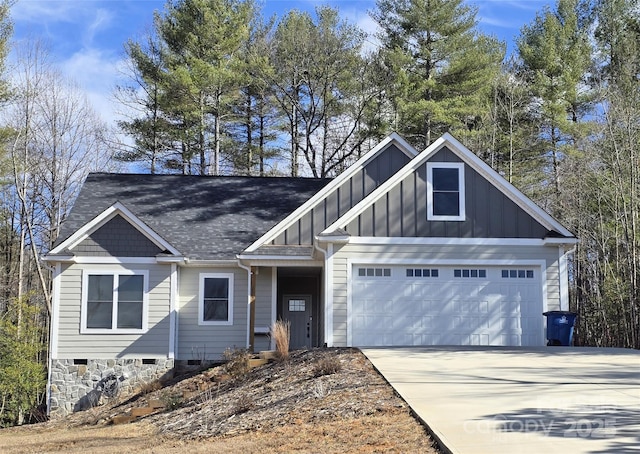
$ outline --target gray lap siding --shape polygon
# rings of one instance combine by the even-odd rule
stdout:
[[[247,348],[248,322],[247,314],[248,304],[248,275],[246,270],[240,268],[184,267],[180,268],[178,312],[178,347],[176,359],[181,361],[196,360],[220,360],[226,348]],[[234,277],[233,298],[233,321],[231,325],[199,325],[198,317],[200,273],[232,273]]]
[[[170,266],[151,264],[105,265],[99,268],[94,265],[74,265],[63,265],[63,272],[60,278],[57,352],[54,352],[54,359],[89,359],[167,357],[169,353],[170,325],[169,315],[170,311]],[[94,271],[98,269],[123,270],[146,270],[148,274],[148,331],[141,334],[80,334],[81,322],[82,278],[83,270]]]

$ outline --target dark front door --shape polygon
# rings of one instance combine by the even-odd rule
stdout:
[[[312,299],[310,295],[285,295],[283,299],[283,319],[290,321],[290,349],[312,348],[312,340]]]

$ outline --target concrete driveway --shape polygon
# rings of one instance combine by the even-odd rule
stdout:
[[[534,454],[571,453],[640,453],[640,350],[551,347],[532,348],[467,347],[408,347],[404,348],[363,348],[363,352],[386,379],[406,401],[446,449],[455,454],[530,453]]]

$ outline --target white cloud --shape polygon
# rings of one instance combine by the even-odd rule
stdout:
[[[11,9],[11,15],[16,22],[23,22],[32,23],[40,25],[51,22],[73,22],[74,17],[81,8],[82,2],[58,1],[24,0],[19,0]]]
[[[74,82],[84,92],[95,111],[108,123],[113,124],[118,117],[116,113],[118,107],[112,99],[113,89],[121,76],[118,67],[122,58],[122,42],[126,34],[135,34],[137,25],[153,15],[149,8],[157,5],[155,1],[133,2],[121,0],[20,0],[10,9],[15,26],[15,40],[20,41],[27,39],[42,39],[49,43],[51,62],[68,80]]]
[[[86,48],[75,53],[70,58],[59,63],[61,71],[80,86],[85,92],[91,104],[104,120],[112,124],[119,117],[116,113],[118,106],[115,105],[111,95],[116,84],[121,76],[118,69],[121,64],[120,59],[109,52],[94,48]]]
[[[107,30],[111,24],[114,17],[114,13],[102,8],[100,8],[95,11],[95,16],[93,20],[87,27],[85,34],[84,40],[85,46],[91,45],[93,41],[96,34],[102,31]]]

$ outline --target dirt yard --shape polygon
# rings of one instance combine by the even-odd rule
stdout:
[[[438,452],[422,425],[415,420],[404,402],[394,392],[359,351],[349,348],[293,352],[288,361],[273,362],[248,371],[233,370],[231,379],[222,374],[230,372],[219,367],[162,386],[151,384],[139,393],[60,420],[29,426],[0,430],[0,452],[5,453],[107,453],[128,451],[138,453],[203,452],[234,452],[253,453],[306,452],[340,453],[415,452],[434,454]],[[150,401],[162,401],[166,408],[127,424],[112,424],[113,417],[130,414],[134,408],[147,406]]]

